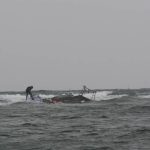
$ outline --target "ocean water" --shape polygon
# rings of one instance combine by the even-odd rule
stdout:
[[[20,92],[6,92],[0,93],[0,150],[150,150],[150,89],[140,89],[138,90],[104,90],[97,92],[94,98],[92,93],[85,94],[84,96],[92,99],[91,103],[67,104],[60,103],[54,104],[46,104],[41,102],[28,100],[26,102],[24,93]],[[49,98],[55,96],[56,93],[46,91],[37,91],[35,94],[43,98]],[[76,95],[79,93],[74,91],[73,94]]]

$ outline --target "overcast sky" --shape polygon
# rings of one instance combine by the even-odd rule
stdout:
[[[82,85],[86,85],[90,88],[137,88],[150,87],[150,0],[0,0],[0,91],[11,90],[24,90],[29,85],[33,85],[35,90],[42,89],[52,90],[71,89],[78,89],[82,88]]]

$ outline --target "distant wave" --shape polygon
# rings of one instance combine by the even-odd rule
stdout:
[[[145,95],[147,94],[143,95],[140,95],[137,97],[142,98],[150,98],[150,95]]]

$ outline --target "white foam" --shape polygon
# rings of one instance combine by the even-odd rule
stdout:
[[[99,91],[101,92],[97,92],[95,95],[95,98],[93,93],[89,93],[82,95],[90,99],[98,101],[104,100],[108,100],[120,98],[128,95],[124,94],[120,95],[112,95],[112,91]]]
[[[48,95],[40,94],[38,95],[42,98],[51,98],[55,96],[56,95]]]
[[[137,97],[142,98],[150,98],[150,95],[140,95]]]
[[[17,94],[12,95],[14,94],[3,94],[5,95],[0,95],[0,105],[4,105],[11,104],[19,102],[25,102],[26,100],[26,96],[25,95]],[[55,96],[53,95],[47,95],[39,94],[39,97],[44,98],[51,98]],[[30,97],[29,100],[30,102]]]
[[[2,102],[0,102],[0,105],[12,104],[13,103],[21,102],[25,101],[25,96],[18,94],[11,95],[9,94],[3,94],[5,95],[0,95],[0,100],[4,101]]]

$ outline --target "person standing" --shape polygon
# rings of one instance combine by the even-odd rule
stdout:
[[[30,86],[26,88],[26,101],[28,97],[28,95],[30,95],[31,99],[34,100],[31,90],[33,89],[33,86]]]

